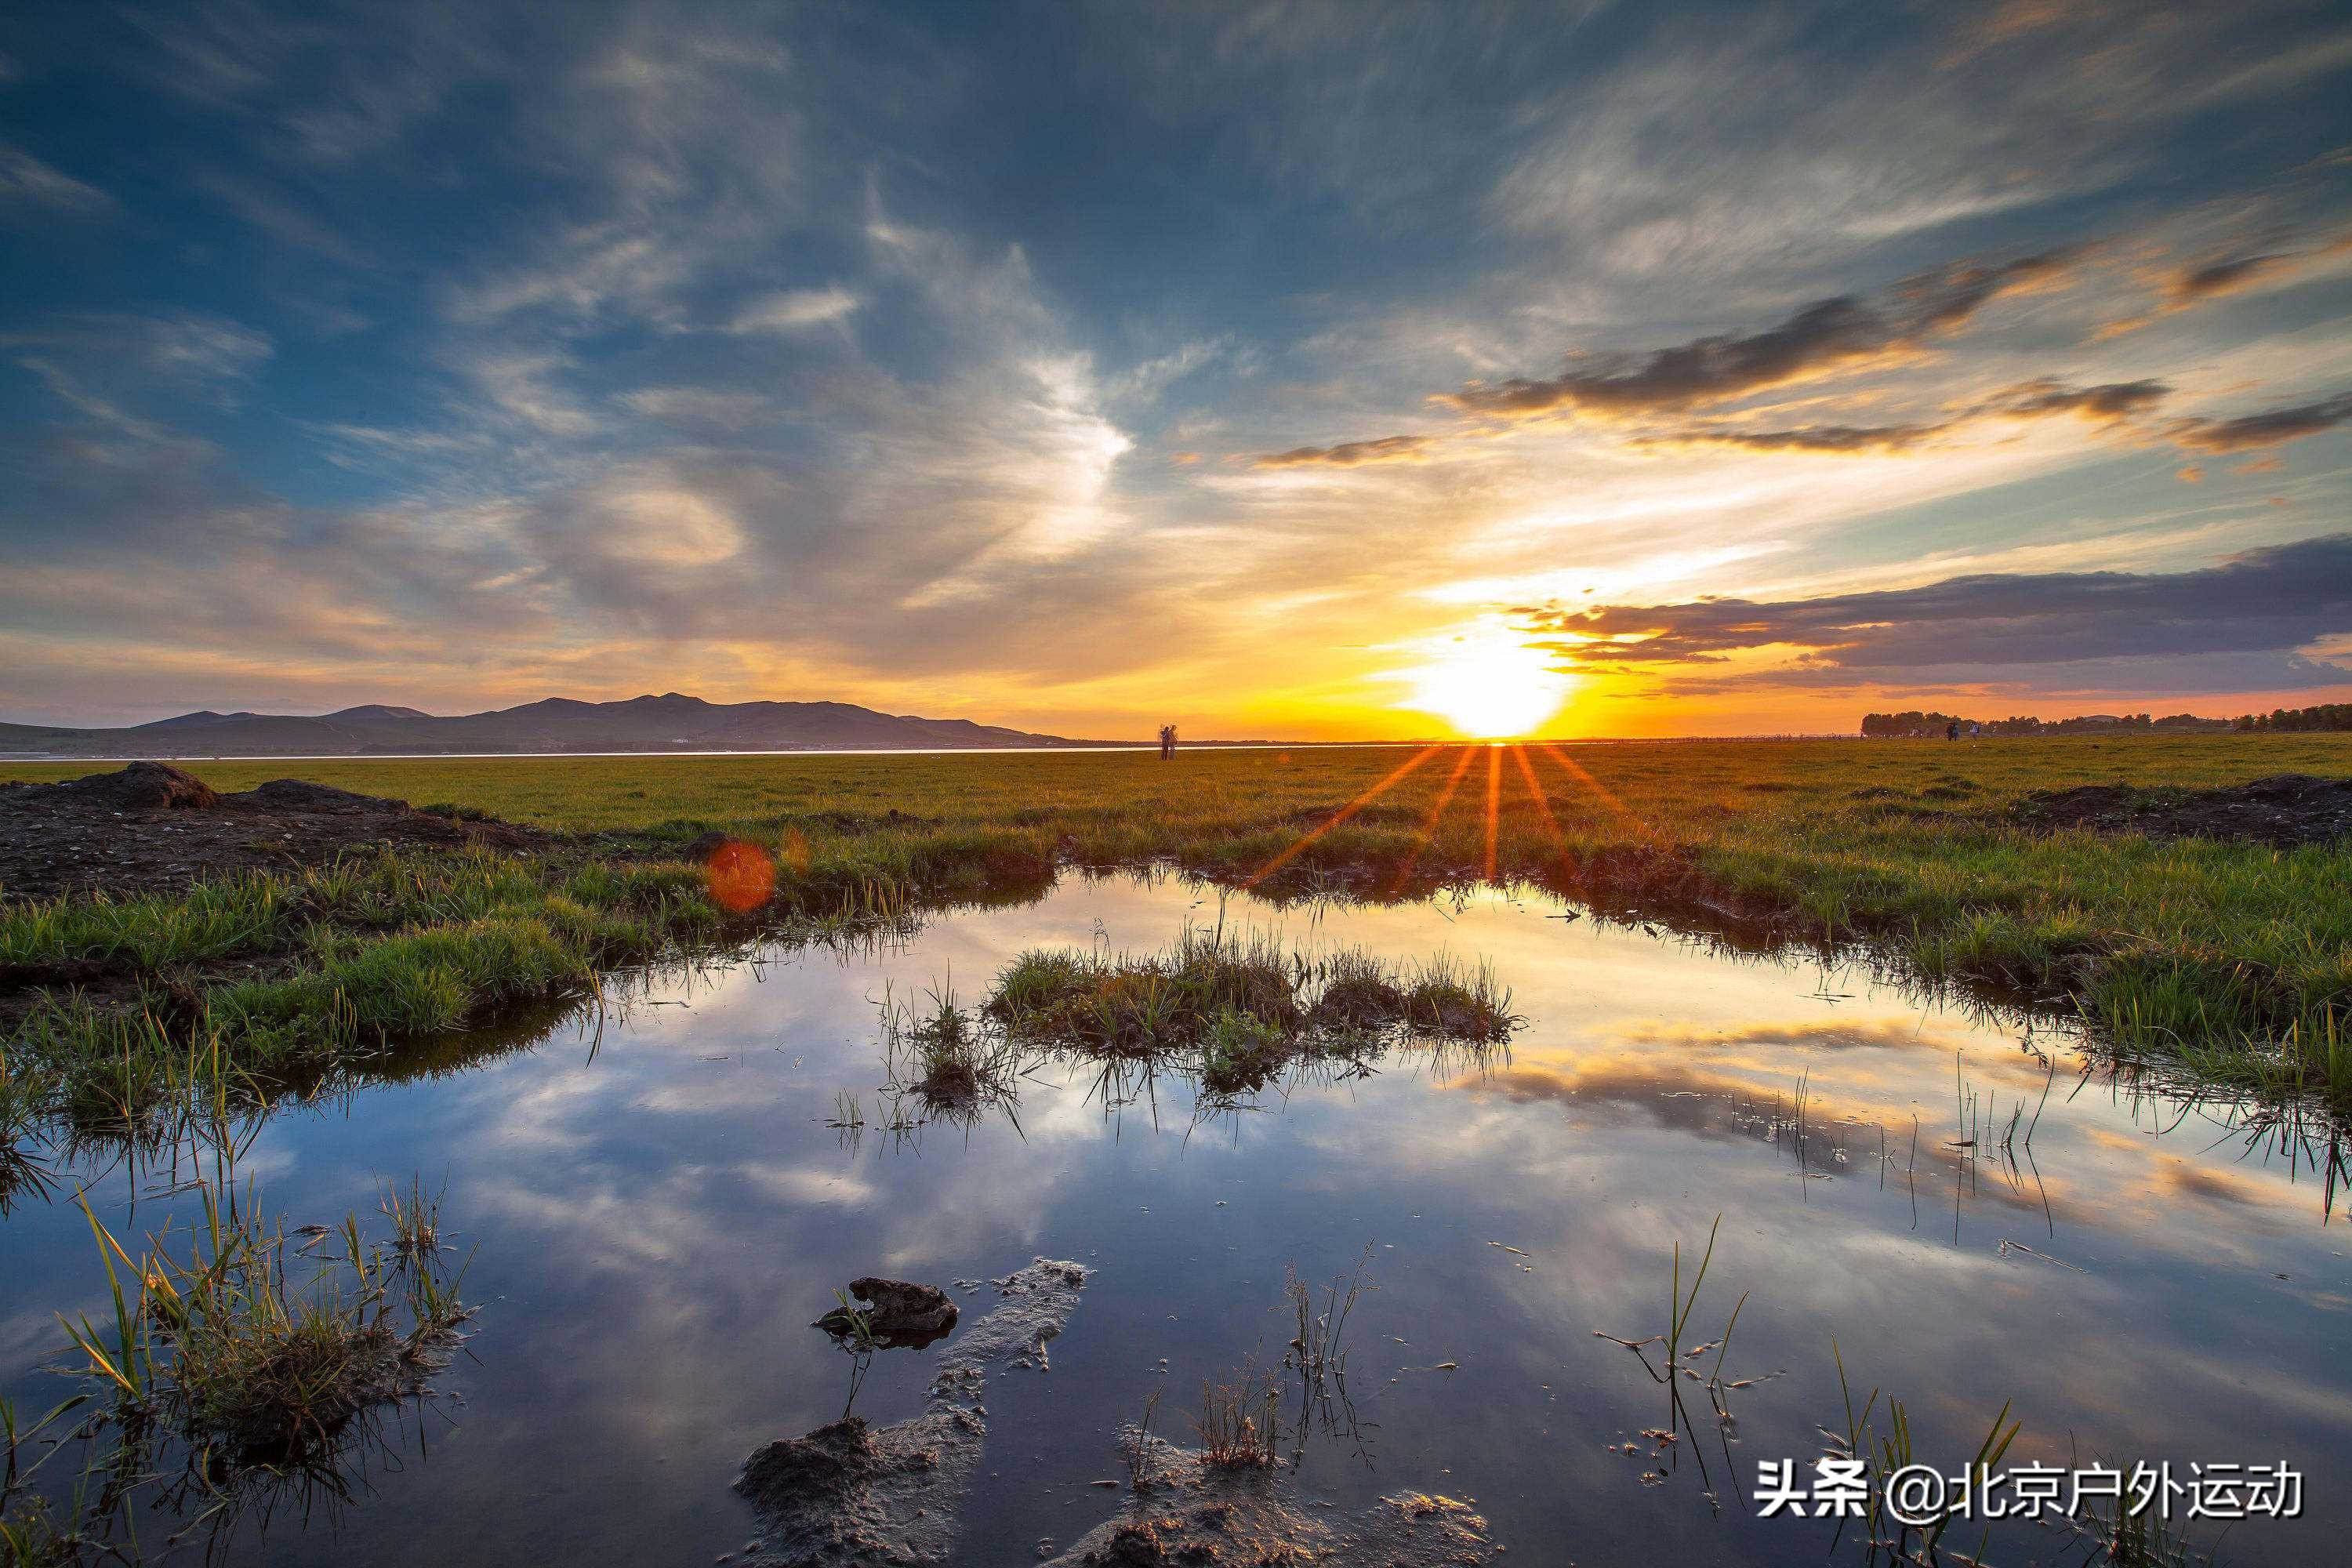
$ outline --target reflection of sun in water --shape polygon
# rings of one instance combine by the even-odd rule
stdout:
[[[1538,731],[1556,715],[1567,699],[1573,679],[1551,668],[1554,657],[1520,640],[1501,626],[1481,626],[1458,637],[1425,645],[1428,654],[1417,667],[1401,673],[1411,691],[1403,706],[1437,714],[1466,738],[1525,737]]]

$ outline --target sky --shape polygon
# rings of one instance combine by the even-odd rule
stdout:
[[[1561,736],[1853,731],[1867,710],[2224,714],[2352,698],[2352,8],[2342,4],[1383,5],[172,4],[16,3],[0,11],[0,721],[111,725],[201,708],[311,712],[375,701],[459,713],[553,696],[833,700],[1076,735],[1372,739],[1535,731]]]

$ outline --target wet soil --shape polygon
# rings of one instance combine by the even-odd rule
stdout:
[[[971,1483],[986,1430],[985,1384],[992,1369],[1045,1369],[1047,1342],[1062,1331],[1089,1273],[1081,1264],[1042,1258],[992,1282],[1000,1302],[940,1355],[922,1414],[878,1429],[852,1415],[799,1438],[778,1438],[751,1455],[734,1486],[760,1514],[761,1536],[741,1560],[761,1568],[843,1568],[862,1563],[930,1564],[947,1563],[957,1540],[957,1507]]]
[[[851,1282],[845,1294],[859,1304],[855,1314],[847,1307],[838,1307],[815,1321],[814,1325],[849,1344],[882,1348],[923,1348],[948,1334],[958,1321],[959,1310],[946,1293],[936,1287],[877,1277],[863,1277]]]
[[[298,780],[277,780],[243,793],[218,795],[192,775],[163,763],[135,763],[119,771],[52,784],[0,784],[0,900],[40,900],[69,892],[167,893],[249,872],[319,866],[353,850],[379,847],[487,848],[518,854],[553,844],[545,834],[495,821],[463,820],[414,808],[403,801],[362,795]]]
[[[2283,848],[2335,843],[2352,837],[2352,779],[2328,779],[2305,774],[2280,774],[2233,786],[2201,792],[2141,789],[2120,784],[2089,785],[2032,795],[2017,807],[2018,819],[2047,831],[2074,828],[2112,835],[2137,834],[2155,839],[2194,837],[2230,842],[2255,842]]]
[[[953,1558],[960,1536],[958,1509],[971,1485],[987,1432],[986,1379],[992,1371],[1047,1367],[1047,1344],[1064,1330],[1091,1272],[1080,1264],[1039,1258],[1010,1276],[991,1281],[1000,1302],[940,1355],[922,1414],[879,1428],[853,1415],[798,1437],[772,1441],[749,1457],[734,1487],[759,1512],[761,1534],[739,1558],[752,1568],[842,1568],[876,1562],[911,1566],[943,1563]],[[1123,1448],[1140,1457],[1141,1486],[1130,1486],[1121,1508],[1053,1561],[1065,1568],[1226,1563],[1327,1565],[1330,1568],[1425,1568],[1490,1563],[1496,1559],[1485,1520],[1465,1502],[1415,1491],[1388,1497],[1354,1519],[1324,1521],[1307,1513],[1295,1477],[1284,1467],[1213,1466],[1200,1455],[1130,1430],[1121,1434]],[[853,1289],[867,1300],[889,1300],[892,1281],[861,1279]]]
[[[1209,1465],[1201,1454],[1129,1434],[1149,1456],[1148,1485],[1130,1491],[1118,1517],[1090,1531],[1047,1568],[1152,1568],[1178,1564],[1279,1564],[1290,1568],[1436,1568],[1443,1563],[1470,1568],[1496,1562],[1501,1549],[1488,1538],[1486,1521],[1465,1501],[1414,1490],[1389,1496],[1350,1520],[1327,1520],[1307,1513],[1295,1479],[1282,1467]]]

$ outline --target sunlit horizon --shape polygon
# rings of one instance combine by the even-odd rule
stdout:
[[[1673,7],[1465,7],[1436,29],[1315,8],[1171,8],[1019,36],[924,9],[385,8],[320,23],[264,0],[225,26],[205,7],[32,7],[2,25],[0,400],[11,482],[0,505],[0,723],[119,726],[202,710],[317,714],[370,702],[462,714],[551,698],[828,700],[1072,737],[1330,740],[1852,732],[1869,710],[2226,715],[2352,699],[2352,164],[2341,151],[2346,19],[2323,8],[2169,13],[2161,27],[2095,7],[1983,5],[1859,12],[1841,26],[1724,28]]]

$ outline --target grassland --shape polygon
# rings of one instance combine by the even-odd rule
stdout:
[[[0,910],[0,964],[99,958],[143,976],[184,970],[182,1008],[279,1054],[443,1026],[499,1003],[593,984],[597,966],[737,930],[681,851],[698,834],[719,829],[767,847],[778,865],[776,897],[761,916],[845,926],[927,906],[1034,893],[1058,867],[1160,864],[1275,896],[1408,897],[1479,879],[1524,880],[1743,940],[1864,944],[1916,975],[2072,1006],[2116,1050],[2182,1061],[2217,1079],[2352,1097],[2352,850],[2040,832],[2012,814],[2028,793],[2095,782],[2189,790],[2289,772],[2352,774],[2352,736],[2317,734],[1924,742],[1690,742],[1555,747],[1189,752],[1169,764],[1148,753],[269,762],[188,764],[218,790],[291,773],[343,788],[476,811],[573,837],[537,861],[401,860],[129,905],[80,900]],[[50,779],[94,771],[72,764],[0,764],[0,777]],[[51,1058],[76,1047],[51,1019]]]

